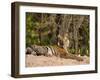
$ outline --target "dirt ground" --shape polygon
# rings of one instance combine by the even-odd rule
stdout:
[[[81,61],[79,61],[71,59],[66,59],[54,56],[50,57],[42,56],[35,56],[31,54],[30,55],[26,55],[26,62],[25,60],[26,67],[36,67],[41,66],[39,67],[44,66],[57,66],[61,65],[59,66],[64,65],[74,65],[85,64],[89,64],[89,57],[85,56],[83,56],[81,57],[85,60]]]

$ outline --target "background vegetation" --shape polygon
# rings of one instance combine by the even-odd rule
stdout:
[[[70,53],[77,54],[85,55],[89,56],[89,16],[87,15],[79,15],[63,14],[56,14],[40,13],[31,13],[27,12],[26,15],[26,47],[27,47],[34,44],[41,45],[57,45],[59,40],[58,41],[58,37],[59,33],[63,40],[64,39],[64,35],[67,34],[67,38],[69,41],[68,49]]]

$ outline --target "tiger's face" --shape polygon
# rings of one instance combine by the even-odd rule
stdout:
[[[67,48],[69,46],[69,42],[68,35],[67,34],[61,35],[59,33],[58,38],[58,46],[62,48],[66,48],[65,47]]]

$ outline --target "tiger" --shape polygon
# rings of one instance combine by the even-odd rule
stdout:
[[[66,52],[66,50],[65,49],[58,46],[42,46],[36,45],[32,45],[32,46],[27,48],[26,50],[26,54],[31,54],[39,56],[39,55],[50,56],[48,57],[54,56],[67,59],[73,59],[78,61],[82,61],[84,60],[80,57],[74,54],[73,54]]]

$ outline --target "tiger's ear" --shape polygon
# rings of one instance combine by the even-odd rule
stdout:
[[[62,40],[63,38],[59,33],[57,37]]]

